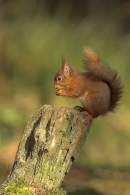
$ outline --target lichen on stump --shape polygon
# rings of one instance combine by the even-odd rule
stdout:
[[[29,120],[25,129],[19,145],[14,164],[12,170],[7,179],[3,184],[3,187],[8,185],[13,182],[20,180],[25,182],[32,186],[40,185],[42,189],[52,191],[61,186],[65,176],[68,172],[73,162],[77,160],[80,152],[88,134],[93,120],[91,117],[83,115],[83,114],[76,110],[63,107],[58,109],[49,105],[45,105],[39,109],[33,117]]]

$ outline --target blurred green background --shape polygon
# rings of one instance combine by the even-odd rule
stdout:
[[[53,86],[53,79],[55,74],[61,66],[61,56],[66,55],[69,59],[69,63],[77,69],[82,71],[82,50],[83,46],[90,46],[97,52],[103,61],[118,71],[123,83],[125,87],[124,94],[116,114],[110,113],[107,117],[103,118],[99,117],[94,122],[77,164],[78,168],[82,174],[86,170],[89,170],[94,176],[87,182],[88,188],[95,189],[95,192],[89,194],[99,193],[106,194],[120,194],[117,190],[109,192],[105,186],[119,186],[121,185],[113,182],[126,183],[122,186],[123,194],[130,194],[130,189],[127,185],[130,181],[130,111],[130,41],[130,1],[120,0],[113,1],[101,0],[71,0],[73,1],[65,0],[1,0],[0,3],[0,183],[2,183],[8,174],[13,162],[15,153],[24,128],[29,119],[42,105],[47,104],[53,105],[58,107],[62,106],[73,107],[80,104],[78,101],[56,96]],[[99,181],[97,178],[100,178],[101,188],[96,187]],[[108,181],[113,183],[108,185]],[[93,177],[93,181],[91,185],[91,181]]]

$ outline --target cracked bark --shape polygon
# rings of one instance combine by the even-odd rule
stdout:
[[[12,170],[7,179],[3,184],[3,186],[6,186],[13,182],[15,182],[20,179],[26,183],[27,181],[31,186],[35,184],[42,186],[40,187],[48,191],[52,191],[58,187],[60,187],[73,162],[77,160],[93,121],[91,117],[83,115],[83,114],[76,110],[63,107],[58,109],[49,105],[45,105],[38,110],[34,116],[29,120],[25,129],[19,145]]]

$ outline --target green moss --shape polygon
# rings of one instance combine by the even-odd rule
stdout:
[[[0,195],[34,195],[38,194],[35,192],[37,191],[39,195],[43,194],[42,193],[42,192],[37,190],[34,188],[29,186],[23,182],[20,182],[16,183],[12,183],[4,188],[3,191],[0,191]],[[67,193],[64,189],[60,188],[57,188],[53,191],[48,193],[47,191],[45,194],[52,195],[66,195]]]
[[[6,187],[5,188],[3,191],[3,195],[35,195],[35,189],[32,187],[27,186],[26,184],[22,182],[17,182],[19,183],[13,183]]]

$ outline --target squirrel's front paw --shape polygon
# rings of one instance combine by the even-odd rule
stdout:
[[[62,95],[62,91],[64,90],[57,90],[56,93],[56,95],[61,96]]]

